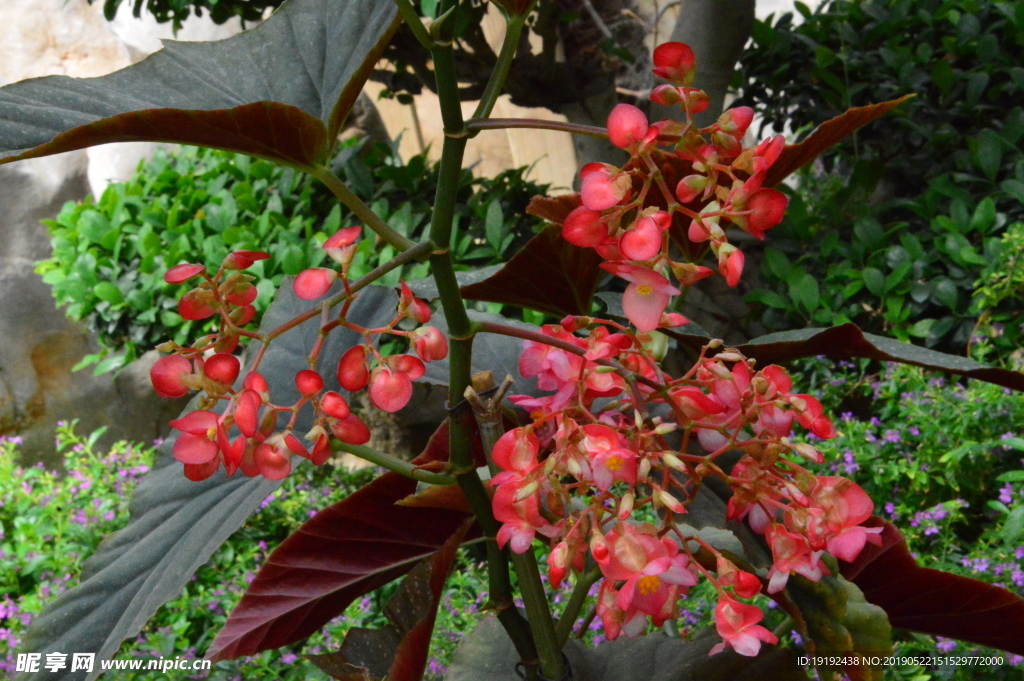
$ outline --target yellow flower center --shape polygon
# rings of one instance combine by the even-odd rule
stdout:
[[[545,414],[539,410],[537,410],[530,413],[530,418],[534,421],[538,421],[544,418]]]
[[[606,461],[606,468],[611,471],[617,471],[621,468],[623,463],[623,459],[617,456],[610,456]]]
[[[660,579],[656,576],[646,576],[641,578],[637,582],[637,589],[641,595],[647,596],[656,592],[660,586]]]
[[[642,296],[648,296],[652,294],[653,290],[651,286],[646,284],[642,284],[637,289],[637,293]]]

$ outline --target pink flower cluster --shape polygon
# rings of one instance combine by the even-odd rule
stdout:
[[[795,422],[822,439],[836,436],[835,428],[814,397],[792,392],[792,381],[782,368],[771,364],[759,370],[738,351],[712,343],[682,378],[666,375],[644,344],[648,337],[608,320],[568,317],[560,325],[544,326],[537,340],[526,340],[519,371],[553,394],[540,397],[512,396],[512,401],[530,412],[533,423],[507,432],[494,446],[492,457],[501,472],[493,477],[493,512],[502,524],[496,540],[516,553],[528,551],[539,534],[550,542],[549,578],[556,587],[572,572],[582,573],[589,555],[603,576],[596,609],[610,638],[639,635],[651,620],[656,626],[678,615],[678,603],[701,576],[709,580],[721,594],[715,620],[724,644],[744,655],[756,655],[762,642],[775,643],[777,639],[760,624],[761,610],[740,600],[780,591],[793,571],[815,581],[828,573],[820,559],[825,552],[852,562],[868,541],[878,541],[877,530],[860,526],[872,514],[873,503],[857,485],[840,477],[817,477],[798,463],[803,459],[821,463],[822,455],[811,445],[789,439]],[[728,507],[729,520],[744,520],[765,537],[774,554],[771,569],[759,575],[750,565],[739,565],[680,526],[703,478],[718,477],[734,491]],[[729,450],[742,451],[742,459],[730,469],[720,467],[716,459]],[[638,513],[650,519],[647,509],[659,511],[660,523],[638,522]],[[651,416],[656,404],[668,416]]]
[[[239,470],[246,476],[280,480],[290,473],[292,455],[302,456],[321,466],[331,454],[330,437],[348,444],[363,444],[370,439],[370,431],[339,392],[324,390],[324,378],[314,369],[299,370],[294,379],[300,397],[292,405],[273,404],[268,383],[257,370],[263,354],[261,350],[239,389],[233,387],[241,371],[241,362],[233,353],[242,335],[262,340],[264,349],[272,339],[242,328],[256,314],[251,304],[256,294],[253,277],[236,272],[224,278],[226,271],[244,269],[268,255],[260,252],[240,251],[228,255],[219,271],[211,278],[202,265],[184,264],[175,266],[164,276],[167,283],[182,283],[194,277],[203,277],[200,284],[183,295],[178,309],[186,319],[204,319],[220,313],[220,330],[185,348],[169,342],[160,348],[173,353],[158,360],[149,373],[156,392],[165,397],[182,397],[193,389],[205,392],[198,409],[169,424],[179,432],[172,455],[183,464],[186,477],[198,481],[212,476],[222,465],[229,477]],[[326,335],[336,328],[347,328],[363,335],[364,341],[343,354],[335,374],[341,387],[352,392],[368,387],[370,402],[389,413],[403,408],[412,396],[412,382],[425,374],[424,364],[447,356],[447,341],[437,328],[424,325],[432,318],[429,304],[415,297],[403,281],[395,317],[385,327],[364,329],[345,318],[355,297],[347,277],[361,227],[342,229],[323,245],[327,255],[340,264],[344,293],[335,303],[341,303],[341,310],[333,319],[323,316],[320,339],[307,357],[310,366],[315,366]],[[292,288],[298,297],[309,301],[326,295],[339,274],[327,268],[311,268],[297,275]],[[407,338],[416,354],[381,355],[373,339],[383,333]],[[297,415],[308,402],[315,412],[315,424],[303,437],[308,446],[293,433]],[[410,332],[395,327],[406,318],[422,325]],[[282,414],[291,415],[287,424],[279,433],[278,420]],[[221,414],[211,409],[220,401],[228,402]],[[309,316],[321,316],[321,309],[313,309]]]
[[[717,260],[718,268],[730,286],[737,286],[744,266],[744,253],[729,243],[723,225],[731,223],[760,239],[783,218],[788,199],[779,191],[762,186],[768,170],[781,154],[785,143],[782,136],[771,137],[752,148],[743,148],[743,140],[754,111],[744,106],[726,111],[712,126],[697,128],[692,116],[708,108],[707,94],[690,86],[695,70],[693,52],[682,43],[665,43],[654,51],[655,74],[673,82],[655,87],[650,98],[661,105],[680,107],[687,121],[662,120],[651,125],[641,110],[629,104],[618,104],[609,115],[607,126],[610,142],[630,153],[633,159],[622,168],[602,163],[590,163],[581,170],[581,206],[572,211],[563,222],[563,238],[577,246],[594,249],[607,261],[601,267],[629,282],[623,298],[624,315],[642,332],[686,323],[679,315],[667,317],[663,315],[671,297],[681,292],[669,279],[671,275],[684,287],[712,274],[711,270],[698,264],[703,252],[691,261],[676,261],[670,250],[671,242],[691,242],[682,250],[685,257],[691,244],[707,244]],[[656,158],[662,154],[659,146],[669,146],[687,172],[672,189],[666,183]],[[685,216],[689,227],[672,229],[676,216]]]

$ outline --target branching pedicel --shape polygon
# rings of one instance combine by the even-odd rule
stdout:
[[[665,310],[679,289],[713,274],[697,262],[709,246],[728,285],[736,286],[744,266],[743,253],[728,242],[722,224],[731,222],[759,239],[782,219],[787,200],[782,193],[761,186],[767,171],[784,148],[781,135],[744,150],[741,142],[753,115],[747,107],[727,111],[710,127],[697,129],[692,116],[709,106],[706,94],[690,86],[694,73],[693,52],[683,44],[667,43],[654,51],[655,73],[673,83],[656,87],[650,98],[662,105],[679,105],[687,121],[660,121],[651,126],[640,109],[621,103],[608,116],[608,138],[633,156],[624,168],[594,162],[582,168],[581,204],[564,220],[563,237],[576,246],[595,249],[604,259],[603,268],[628,282],[622,309],[635,329],[607,319],[572,316],[527,336],[519,371],[552,395],[511,397],[511,401],[529,412],[533,423],[509,431],[496,442],[491,458],[500,471],[491,481],[498,544],[520,554],[530,551],[538,533],[550,540],[549,579],[556,588],[570,571],[602,578],[597,607],[609,639],[641,634],[649,616],[656,626],[676,617],[678,601],[704,576],[719,591],[716,624],[724,646],[750,657],[777,638],[760,625],[761,609],[738,600],[782,590],[793,572],[815,581],[828,573],[823,553],[851,562],[880,531],[859,526],[872,514],[873,502],[856,484],[842,478],[816,476],[797,463],[800,457],[820,464],[822,456],[812,445],[789,440],[794,420],[823,440],[836,433],[815,397],[791,393],[791,380],[779,365],[758,369],[737,351],[712,342],[685,376],[671,377],[660,367],[649,331],[688,323],[682,315]],[[313,368],[328,332],[343,326],[366,339],[344,354],[337,367],[338,384],[351,392],[367,387],[372,404],[391,413],[406,405],[426,362],[447,357],[447,340],[429,323],[432,310],[403,283],[396,317],[385,327],[366,329],[348,322],[345,315],[360,287],[349,282],[348,271],[361,227],[340,229],[323,247],[341,269],[311,268],[297,275],[292,290],[303,300],[321,299],[340,276],[345,291],[265,336],[243,328],[253,318],[254,278],[240,273],[266,253],[232,252],[212,278],[200,265],[179,264],[165,275],[170,284],[201,276],[203,281],[181,299],[179,311],[186,320],[221,316],[220,330],[187,348],[165,344],[172,353],[153,366],[152,381],[159,394],[176,398],[195,388],[206,393],[197,410],[170,424],[181,432],[172,451],[191,480],[203,480],[219,469],[277,480],[290,474],[292,454],[322,464],[331,452],[330,435],[351,446],[367,442],[370,432],[339,393],[323,391],[323,378],[313,369],[301,369],[294,378],[301,397],[292,405],[275,405],[257,368],[267,343],[299,323],[321,316],[320,336],[307,358]],[[716,477],[731,487],[728,520],[743,520],[770,545],[773,561],[766,579],[679,526],[705,478]],[[241,335],[263,343],[240,391],[233,388],[241,364],[232,354]],[[372,340],[381,333],[407,337],[418,355],[382,356]],[[671,230],[679,215],[689,221],[684,234],[692,248],[681,263],[670,258]],[[316,411],[316,425],[305,435],[309,450],[292,431],[299,411],[308,402]],[[684,170],[673,189],[668,186],[663,168],[668,144]],[[735,449],[742,457],[729,470],[718,464],[719,457]],[[481,323],[476,331],[524,335],[519,330]],[[278,413],[292,414],[285,431],[275,434]],[[411,332],[395,328],[405,317],[421,325]],[[222,414],[210,410],[219,400],[228,402]],[[636,521],[640,515],[659,518],[657,524]]]

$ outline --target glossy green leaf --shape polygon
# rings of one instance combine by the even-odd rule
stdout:
[[[140,141],[175,142],[233,150],[302,168],[323,164],[347,114],[396,27],[394,3],[371,0],[290,0],[281,10],[256,27],[226,40],[203,43],[164,41],[165,48],[141,62],[100,78],[80,79],[58,76],[25,80],[0,89],[0,163],[53,154],[111,142]]]

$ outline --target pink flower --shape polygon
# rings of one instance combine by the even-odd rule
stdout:
[[[569,213],[563,223],[562,230],[562,235],[565,240],[574,245],[586,248],[593,248],[599,245],[608,235],[608,226],[601,220],[602,212],[581,206]]]
[[[185,464],[205,464],[217,458],[220,449],[219,442],[227,442],[226,432],[216,413],[210,411],[200,410],[192,412],[181,418],[170,422],[171,427],[182,432],[174,443],[173,455],[177,460]]]
[[[189,392],[189,388],[185,385],[184,378],[192,373],[192,362],[179,355],[169,355],[159,359],[153,366],[150,371],[151,382],[155,391],[162,397],[169,398],[175,398],[184,396]]]
[[[513,481],[502,484],[496,490],[492,503],[495,519],[503,523],[497,534],[496,539],[499,547],[503,549],[507,543],[513,552],[521,554],[528,551],[537,531],[549,537],[557,536],[559,530],[547,522],[539,512],[540,502],[537,494],[531,494],[520,500],[516,500],[523,488],[521,484]]]
[[[310,268],[299,273],[293,281],[293,290],[296,296],[304,300],[313,300],[324,296],[329,290],[337,276],[337,272],[324,268]]]
[[[763,642],[771,644],[779,643],[777,637],[757,623],[763,619],[763,612],[755,606],[739,602],[723,594],[719,599],[715,614],[716,628],[723,641],[709,650],[709,656],[723,651],[727,648],[731,648],[741,655],[752,657],[757,655]]]
[[[663,233],[671,226],[671,218],[666,212],[658,212],[653,215],[640,217],[619,239],[619,250],[623,257],[629,260],[640,261],[650,260],[661,253],[663,244]]]
[[[643,267],[615,262],[607,262],[600,265],[603,269],[630,282],[623,296],[623,310],[630,322],[641,332],[651,331],[657,328],[662,315],[672,295],[677,295],[681,292],[671,285],[666,278],[651,270]]]
[[[344,266],[348,266],[354,257],[357,246],[356,242],[359,238],[362,226],[354,226],[341,229],[332,236],[323,244],[323,248],[329,257],[336,262]]]
[[[625,443],[615,430],[606,426],[593,424],[582,427],[584,435],[581,446],[588,455],[593,483],[602,491],[607,491],[616,479],[631,485],[636,483],[637,462],[635,452],[625,447]]]
[[[607,122],[609,139],[613,145],[631,152],[636,151],[640,146],[653,140],[657,133],[653,136],[649,136],[650,127],[646,115],[638,108],[628,104],[621,103],[616,105],[610,113]]]
[[[611,208],[621,202],[631,193],[632,183],[630,176],[614,166],[600,163],[589,163],[580,170],[582,181],[580,194],[584,207],[593,211],[601,211]]]
[[[823,476],[818,478],[816,487],[811,493],[811,498],[824,512],[823,523],[831,535],[827,540],[827,550],[836,557],[848,562],[854,561],[869,541],[876,545],[881,545],[882,541],[880,535],[882,528],[866,528],[858,526],[873,515],[874,504],[870,497],[857,485],[849,480],[834,476]]]
[[[695,56],[691,48],[683,43],[675,42],[668,42],[657,46],[653,53],[652,58],[655,68],[651,70],[655,75],[683,86],[688,86],[693,80],[695,73]]]
[[[773,564],[769,571],[769,580],[768,593],[773,594],[783,590],[791,573],[795,572],[812,581],[820,581],[823,575],[828,573],[827,569],[819,560],[824,551],[812,551],[807,537],[788,531],[783,525],[773,524],[766,529],[765,537],[773,552]]]
[[[445,337],[438,329],[428,326],[422,326],[411,332],[409,336],[416,353],[424,362],[437,361],[445,358],[448,353],[448,346]]]
[[[401,295],[397,310],[400,316],[407,317],[420,324],[427,324],[431,319],[431,310],[429,305],[424,301],[414,296],[411,290],[403,280],[401,283]]]
[[[492,451],[492,458],[495,464],[507,472],[513,472],[522,476],[533,470],[538,464],[538,453],[540,445],[536,435],[530,430],[526,428],[517,428],[507,432],[496,442]],[[497,476],[492,480],[492,484],[502,484]]]
[[[673,606],[677,598],[697,583],[697,578],[690,568],[688,557],[680,552],[678,544],[668,536],[658,539],[654,525],[636,526],[620,523],[605,538],[609,551],[609,561],[599,565],[606,579],[617,581],[625,580],[615,599],[616,606],[627,614],[627,620],[635,610],[652,616],[659,625],[666,613],[666,605]]]

